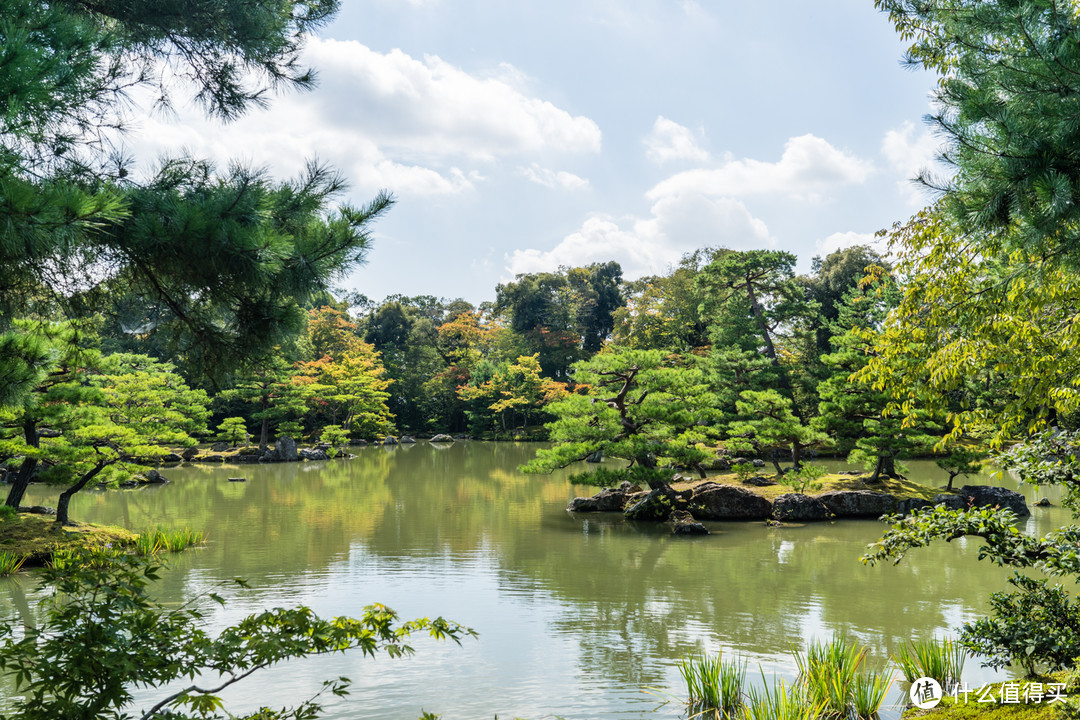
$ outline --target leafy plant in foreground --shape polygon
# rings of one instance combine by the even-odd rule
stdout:
[[[407,642],[412,633],[426,631],[437,639],[459,640],[474,631],[440,618],[399,622],[396,613],[381,605],[368,606],[360,618],[321,619],[308,608],[274,609],[249,616],[213,637],[200,627],[203,616],[197,605],[202,595],[177,608],[164,608],[149,598],[146,586],[159,577],[160,565],[156,560],[113,550],[102,553],[75,551],[42,571],[42,587],[53,593],[45,602],[45,621],[16,633],[10,621],[0,626],[0,671],[12,675],[19,697],[12,701],[11,720],[115,720],[131,717],[132,688],[172,686],[139,719],[236,718],[226,710],[218,693],[258,671],[289,659],[356,649],[371,657],[380,651],[397,658],[414,652]],[[320,715],[322,695],[347,695],[348,678],[327,681],[319,693],[291,708],[274,711],[266,708],[242,717],[252,720],[309,720]],[[179,682],[201,676],[219,678],[205,684]],[[204,597],[224,605],[223,597],[210,591]]]
[[[907,682],[913,684],[918,678],[927,677],[934,679],[944,688],[951,687],[960,680],[967,654],[965,648],[959,643],[949,638],[909,641],[900,647],[892,658],[900,668]]]

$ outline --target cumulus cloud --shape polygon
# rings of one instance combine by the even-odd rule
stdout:
[[[734,160],[729,158],[718,168],[691,170],[679,173],[657,184],[647,195],[651,200],[688,193],[701,193],[716,196],[738,197],[755,194],[780,194],[813,201],[823,197],[836,188],[846,185],[863,183],[875,169],[871,163],[835,147],[822,138],[808,134],[788,139],[779,162],[772,163],[751,159]]]
[[[523,167],[519,169],[520,174],[533,182],[548,188],[556,189],[577,190],[587,188],[590,180],[565,171],[556,171],[542,167],[536,162],[527,167]]]
[[[651,161],[658,164],[678,160],[685,160],[701,162],[707,161],[710,157],[708,152],[698,145],[697,139],[691,130],[677,123],[662,116],[658,116],[649,135],[645,137],[646,157]]]
[[[936,161],[943,145],[928,129],[918,130],[914,124],[909,121],[903,123],[900,128],[888,131],[883,138],[881,150],[891,169],[898,173],[901,177],[897,184],[902,195],[914,206],[923,206],[927,199],[927,191],[912,181],[922,170],[941,171],[941,165]]]
[[[874,233],[860,233],[852,231],[834,233],[822,239],[817,240],[815,244],[818,255],[825,256],[842,249],[858,245],[868,245],[882,253],[887,252],[887,243],[881,238],[877,238]]]
[[[485,160],[508,154],[547,151],[599,153],[602,135],[595,121],[583,116],[575,116],[547,101],[524,94],[507,81],[507,68],[501,68],[500,77],[477,77],[431,54],[419,60],[398,49],[382,54],[354,41],[312,38],[305,58],[321,70],[320,90],[311,96],[329,122],[353,128],[384,146],[427,155],[467,155]]]
[[[267,111],[255,111],[226,126],[206,119],[196,108],[180,108],[174,117],[142,117],[140,132],[125,137],[125,145],[140,159],[186,151],[224,163],[235,159],[269,167],[278,175],[296,174],[308,158],[318,157],[341,169],[355,186],[365,191],[384,186],[397,193],[442,194],[469,191],[481,177],[478,168],[506,158],[599,152],[602,132],[590,118],[574,115],[519,88],[513,68],[501,65],[495,77],[479,77],[432,56],[416,59],[399,50],[381,54],[357,42],[310,38],[304,60],[320,70],[320,85],[312,92],[278,97]],[[569,173],[556,173],[550,181],[565,187],[581,187],[586,181]]]
[[[764,222],[754,217],[740,201],[728,198],[709,198],[698,195],[694,196],[664,198],[653,204],[649,218],[616,218],[606,215],[598,215],[588,218],[577,231],[566,236],[551,250],[526,249],[518,250],[507,256],[507,271],[512,274],[553,270],[561,265],[577,266],[614,259],[620,263],[627,278],[664,272],[685,253],[710,244],[739,249],[768,247],[776,244]]]

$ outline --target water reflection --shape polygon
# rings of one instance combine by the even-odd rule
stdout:
[[[329,707],[328,718],[417,718],[422,707],[450,718],[566,716],[576,718],[675,718],[681,709],[671,704],[653,712],[656,702],[642,687],[676,690],[673,662],[691,649],[731,647],[769,671],[794,672],[788,650],[805,639],[843,631],[869,645],[879,661],[909,637],[937,634],[983,611],[986,595],[1005,586],[1002,571],[976,562],[977,543],[955,543],[918,552],[900,566],[869,568],[856,563],[866,544],[879,536],[884,526],[870,520],[774,529],[759,523],[710,523],[714,536],[675,539],[661,527],[630,525],[616,515],[572,516],[563,511],[568,498],[590,491],[570,485],[565,474],[542,479],[515,471],[537,448],[528,444],[457,443],[450,447],[365,448],[355,460],[268,466],[191,466],[165,472],[173,484],[123,492],[83,493],[73,498],[72,517],[135,528],[159,525],[207,530],[207,548],[181,556],[156,590],[166,601],[179,601],[237,575],[249,579],[252,591],[232,590],[230,606],[209,616],[219,626],[263,607],[305,603],[326,614],[356,614],[366,602],[382,601],[407,616],[443,614],[477,628],[482,638],[459,648],[420,642],[418,656],[399,662],[338,656],[293,663],[235,689],[239,703],[279,705],[317,691],[322,678],[344,674],[358,682],[350,700]],[[4,607],[33,617],[22,583],[2,585]],[[1029,522],[1045,529],[1066,519],[1061,509],[1037,510]],[[946,479],[931,463],[912,463],[911,477]],[[35,488],[29,502],[51,504],[52,495]],[[245,483],[227,482],[238,474],[248,477]]]

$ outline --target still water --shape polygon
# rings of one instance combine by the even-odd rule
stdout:
[[[252,589],[226,589],[227,608],[208,611],[211,624],[219,627],[264,608],[305,604],[326,615],[356,615],[370,602],[384,602],[406,618],[442,615],[477,629],[480,638],[457,645],[418,639],[414,657],[396,660],[348,654],[294,661],[243,681],[228,695],[234,711],[289,704],[318,692],[324,679],[345,675],[354,681],[349,698],[328,700],[326,717],[414,720],[426,709],[451,720],[487,718],[685,718],[677,701],[662,705],[664,693],[683,694],[674,662],[691,651],[722,649],[747,659],[752,677],[796,674],[789,648],[811,638],[845,632],[870,647],[873,661],[881,664],[904,640],[944,633],[985,611],[987,594],[1006,587],[1004,570],[976,561],[977,541],[962,540],[916,552],[898,566],[867,568],[856,560],[885,527],[876,521],[854,521],[772,529],[760,523],[709,523],[711,537],[675,538],[661,526],[633,526],[617,515],[570,516],[564,509],[569,499],[595,490],[570,484],[565,473],[539,478],[515,470],[537,450],[535,444],[459,442],[451,446],[364,447],[352,460],[265,466],[185,466],[163,472],[173,483],[130,491],[82,492],[72,500],[73,519],[142,529],[156,525],[206,530],[207,547],[178,555],[157,590],[166,602],[179,602],[239,576],[247,579]],[[0,583],[0,610],[32,606],[33,577]],[[1041,532],[1068,520],[1064,510],[1034,508],[1026,529]],[[930,462],[912,462],[909,478],[943,484],[945,475]],[[995,677],[970,660],[965,676],[972,684]],[[27,502],[55,505],[55,493],[35,486]],[[138,695],[147,706],[164,695],[156,691]],[[1016,486],[1015,482],[982,478],[967,482]]]

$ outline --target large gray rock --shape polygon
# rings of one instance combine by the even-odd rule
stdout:
[[[148,484],[168,484],[169,480],[162,476],[161,473],[153,469],[151,469],[144,472],[143,474]]]
[[[305,448],[298,450],[299,459],[311,461],[328,460],[329,456],[324,450],[316,448],[312,449]]]
[[[191,462],[189,461],[193,460],[197,456],[199,451],[197,447],[188,447],[182,451],[181,456],[182,460]]]
[[[402,444],[415,444],[417,441],[412,437],[407,435],[401,437],[399,442]]]
[[[652,490],[643,497],[626,508],[624,514],[628,520],[658,522],[668,520],[674,512],[686,509],[686,493],[678,493],[669,488]]]
[[[454,438],[447,434],[438,434],[431,438],[429,442],[434,443],[450,443],[454,442]]]
[[[772,513],[772,504],[765,498],[738,486],[711,482],[706,482],[695,487],[688,508],[696,520],[718,520],[741,519],[762,520],[768,518]]]
[[[182,456],[176,453],[171,453],[171,452],[159,458],[159,462],[162,464],[173,464],[182,462],[183,458]]]
[[[294,439],[288,436],[284,436],[277,439],[275,445],[276,454],[279,461],[286,462],[295,462],[299,460],[298,452],[296,443]]]
[[[933,502],[920,498],[908,498],[897,502],[895,512],[905,516],[923,508],[934,506]]]
[[[789,493],[778,496],[773,502],[773,518],[780,521],[797,522],[826,520],[832,515],[822,502],[816,498],[797,493]]]
[[[227,451],[230,447],[228,443],[223,441],[219,441],[212,444],[210,449],[214,452],[222,452]]]
[[[1025,499],[1019,492],[1005,488],[990,486],[963,486],[957,493],[974,507],[998,507],[1010,509],[1019,517],[1025,517],[1031,514]]]
[[[878,517],[896,511],[897,499],[887,493],[859,490],[861,491],[835,491],[822,494],[816,497],[830,512],[838,517]]]
[[[941,493],[934,496],[931,502],[935,505],[943,505],[949,509],[963,509],[966,505],[966,500],[958,495],[945,493]]]
[[[382,444],[387,446],[394,445],[398,445],[398,439],[393,436],[386,436],[382,442]]]
[[[592,497],[580,497],[572,499],[566,509],[572,512],[619,512],[623,511],[628,500],[628,493],[623,489],[605,488]]]

